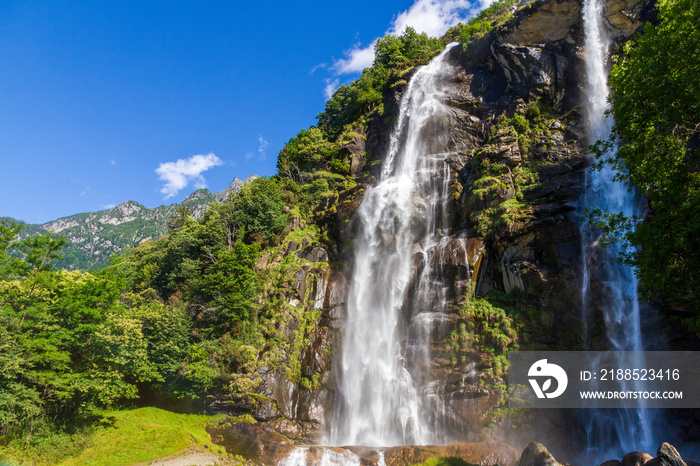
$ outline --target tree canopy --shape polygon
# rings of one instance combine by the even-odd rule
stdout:
[[[697,157],[700,138],[700,4],[694,0],[661,0],[658,25],[647,24],[642,34],[626,45],[616,61],[609,78],[612,94],[612,114],[615,119],[614,137],[619,137],[622,143],[618,151],[608,159],[618,169],[619,177],[639,190],[647,198],[651,214],[642,222],[621,220],[614,212],[609,218],[609,225],[626,227],[626,240],[631,246],[624,259],[638,268],[642,290],[647,298],[659,295],[675,300],[695,303],[695,309],[700,309],[700,269],[696,266],[700,260],[700,162]],[[613,143],[608,141],[597,145],[601,152]]]

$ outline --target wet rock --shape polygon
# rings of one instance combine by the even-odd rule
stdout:
[[[512,466],[516,464],[518,452],[509,445],[496,443],[467,443],[445,446],[406,446],[389,448],[385,450],[385,460],[386,466],[402,466],[409,464],[422,463],[433,457],[448,457],[459,458],[470,464]]]
[[[560,466],[560,464],[549,452],[545,446],[540,443],[534,442],[529,444],[523,452],[519,462],[518,461],[518,466]]]
[[[654,458],[647,453],[643,452],[635,451],[637,452],[632,452],[625,455],[622,460],[620,466],[643,466],[650,460]]]
[[[605,461],[606,462],[600,464],[599,466],[621,466],[621,462],[619,460],[613,459],[615,460],[611,460]]]
[[[209,429],[213,442],[224,447],[228,454],[239,455],[260,465],[271,466],[276,464],[278,459],[289,453],[294,447],[293,442],[283,435],[256,424],[246,424],[242,423],[219,428]]]
[[[325,293],[325,299],[323,303],[323,312],[321,318],[320,324],[333,329],[340,329],[344,326],[346,314],[345,304],[346,304],[348,284],[344,274],[338,271],[333,271],[329,278]]]

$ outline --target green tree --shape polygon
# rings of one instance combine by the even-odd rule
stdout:
[[[329,142],[319,128],[315,127],[302,130],[294,137],[289,140],[280,153],[278,157],[277,166],[278,174],[294,180],[301,181],[305,173],[322,166],[330,160],[337,152],[337,146]]]
[[[628,263],[638,267],[642,290],[647,298],[658,294],[676,300],[693,302],[700,311],[700,269],[696,266],[700,260],[700,164],[697,156],[700,143],[700,31],[700,4],[694,0],[661,0],[659,4],[659,24],[646,24],[642,34],[634,41],[627,44],[615,63],[609,79],[612,90],[612,113],[615,118],[615,137],[619,136],[622,144],[618,151],[606,159],[618,169],[618,177],[638,189],[647,198],[651,213],[642,223],[622,218],[613,212],[607,217],[608,227],[619,234],[622,226],[631,247],[625,257]],[[612,145],[611,141],[597,143],[601,154]]]
[[[443,43],[439,39],[431,38],[425,33],[418,34],[413,27],[407,27],[400,36],[386,35],[385,37],[378,39],[375,45],[375,54],[374,67],[381,66],[388,68],[395,68],[404,63],[422,58],[429,58],[444,47]]]
[[[209,268],[206,274],[199,283],[199,288],[205,300],[217,308],[217,321],[222,328],[235,330],[235,333],[245,332],[253,318],[252,311],[255,299],[258,293],[257,278],[254,267],[259,254],[260,248],[259,244],[246,245],[242,241],[238,241],[233,249],[222,250],[219,254],[216,264]]]
[[[284,210],[284,204],[279,185],[274,178],[261,178],[254,180],[244,186],[238,194],[232,198],[235,209],[235,213],[239,219],[238,223],[245,233],[244,239],[248,242],[268,242],[281,232],[288,223],[288,217]]]

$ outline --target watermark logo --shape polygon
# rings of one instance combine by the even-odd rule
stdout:
[[[528,377],[536,377],[528,379],[538,398],[556,398],[563,394],[566,389],[568,382],[568,378],[566,373],[563,368],[558,365],[547,362],[547,359],[540,359],[531,366],[528,372]],[[551,392],[553,379],[556,380],[556,388]],[[542,379],[542,385],[538,382],[537,378]]]
[[[508,405],[513,408],[529,408],[533,409],[556,408],[636,409],[641,408],[700,408],[700,363],[700,352],[681,351],[511,351],[508,356]]]

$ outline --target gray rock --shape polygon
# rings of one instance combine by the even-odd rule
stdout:
[[[621,466],[644,466],[647,462],[653,458],[650,454],[643,452],[636,451],[627,454],[624,456],[620,465]]]
[[[525,448],[519,461],[518,466],[561,466],[542,443],[532,442]]]

